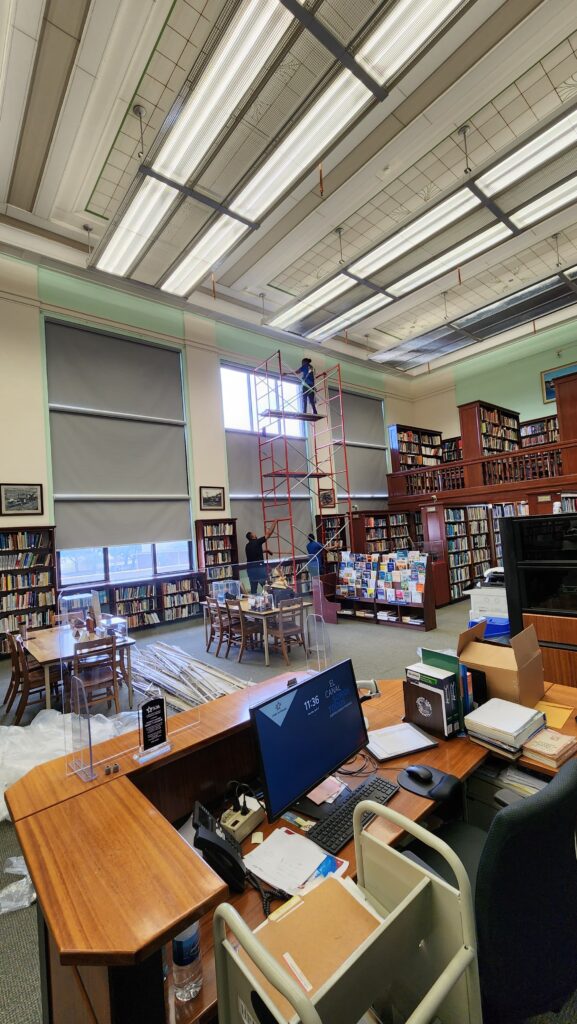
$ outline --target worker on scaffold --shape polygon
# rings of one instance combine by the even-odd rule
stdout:
[[[307,402],[309,402],[314,415],[318,415],[317,410],[315,396],[315,381],[314,370],[311,359],[307,357],[303,357],[301,365],[297,371],[295,371],[296,375],[301,377],[302,381],[302,411],[305,416],[307,412]]]

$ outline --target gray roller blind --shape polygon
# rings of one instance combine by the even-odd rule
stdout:
[[[237,499],[231,498],[231,515],[237,519],[237,533],[239,541],[239,560],[244,561],[245,536],[248,531],[254,532],[260,537],[263,532],[263,525],[262,508],[260,498],[252,499]],[[295,553],[306,554],[306,538],[308,533],[312,531],[312,517],[310,500],[306,498],[292,501],[292,509],[294,529]],[[281,524],[281,533],[285,541],[288,536],[288,524]],[[289,544],[282,544],[286,548]]]
[[[46,326],[47,368],[55,513],[58,549],[181,540],[191,537],[190,508],[180,351],[142,343],[51,321]]]
[[[259,464],[258,436],[254,434],[227,431],[226,438],[229,487],[231,495],[261,495],[261,482]],[[289,468],[302,473],[307,472],[306,453],[306,440],[293,438],[287,439]],[[291,482],[291,494],[308,494],[307,486],[294,479]],[[283,442],[279,441],[275,443],[275,463],[284,466]],[[264,484],[265,488],[272,486],[272,478],[265,477]],[[267,462],[264,466],[265,473],[273,467]],[[268,455],[271,445],[267,445],[266,450]],[[284,479],[280,482],[284,485]]]
[[[180,361],[180,351],[133,341],[60,323],[46,322],[46,339],[49,404],[111,411],[183,421],[183,408]]]
[[[344,391],[342,395],[345,436],[347,441],[370,445],[386,446],[385,428],[382,401],[368,397]],[[336,392],[331,391],[330,396],[336,400],[331,401],[331,418],[334,425],[340,417]]]
[[[387,490],[385,450],[376,448],[366,448],[348,445],[346,449],[349,481],[349,491],[352,497],[364,495],[387,496]],[[335,449],[335,468],[338,472],[337,485],[339,493],[345,492],[345,476],[342,472],[344,464],[342,449]]]

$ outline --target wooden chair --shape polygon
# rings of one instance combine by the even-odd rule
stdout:
[[[216,599],[211,597],[207,597],[206,601],[209,617],[209,634],[206,649],[208,653],[213,640],[219,641],[214,655],[218,657],[223,642],[228,640],[229,620],[228,616]]]
[[[120,712],[120,706],[118,684],[118,667],[115,636],[77,642],[74,647],[73,674],[81,680],[84,686],[88,707],[107,699],[109,709],[114,699],[116,713]]]
[[[8,713],[16,696],[20,694],[13,724],[18,725],[26,707],[30,704],[44,704],[46,699],[44,669],[39,666],[37,668],[31,667],[25,650],[19,635],[7,635],[12,661],[11,693],[7,705],[6,712]],[[58,680],[52,675],[50,681],[53,694],[57,688]]]
[[[19,657],[15,639],[18,634],[6,633],[6,641],[11,661],[11,675],[9,683],[4,696],[3,702],[6,706],[6,714],[10,711],[20,684],[20,678]]]
[[[252,620],[244,612],[239,600],[229,599],[226,604],[228,619],[228,631],[226,655],[227,658],[232,644],[239,644],[239,652],[237,662],[241,661],[244,652],[249,645],[254,648],[258,643],[262,644],[263,629],[261,621]]]
[[[306,651],[304,628],[304,619],[303,598],[291,598],[278,602],[278,614],[272,618],[268,627],[268,635],[273,638],[275,644],[280,643],[281,650],[286,664],[289,665],[289,659],[288,655],[291,643],[298,643]]]

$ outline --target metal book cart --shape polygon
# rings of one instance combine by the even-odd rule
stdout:
[[[292,953],[281,954],[294,971],[286,970],[258,937],[270,926],[266,923],[254,933],[231,906],[223,903],[214,912],[214,943],[220,1024],[357,1024],[372,1005],[388,1024],[482,1024],[474,919],[470,884],[463,864],[443,841],[390,808],[366,800],[357,806],[354,817],[358,883],[333,879],[333,886],[341,885],[352,912],[331,928],[327,919],[310,921],[299,911],[280,918],[278,928],[292,916]],[[361,815],[368,810],[403,829],[446,857],[458,881],[458,890],[360,827]],[[338,936],[334,966],[317,986],[306,981],[309,972],[329,935]],[[354,948],[346,947],[358,915],[375,916],[368,935]],[[328,915],[336,919],[337,912],[329,908]]]

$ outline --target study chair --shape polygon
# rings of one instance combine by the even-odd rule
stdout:
[[[453,823],[442,827],[436,834],[453,848],[467,868],[474,895],[484,1024],[512,1024],[545,1012],[558,1012],[577,987],[577,867],[576,844],[577,808],[577,759],[565,763],[546,788],[529,797],[517,799],[497,813],[487,834],[464,823]],[[456,883],[447,864],[431,850],[413,847],[413,851],[450,884]]]

